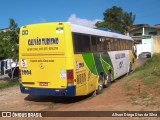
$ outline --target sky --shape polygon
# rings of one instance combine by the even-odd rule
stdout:
[[[18,27],[24,26],[25,25],[38,23],[49,22],[69,22],[89,27],[94,27],[94,24],[98,21],[103,21],[104,16],[103,15],[103,14],[107,8],[108,9],[112,7],[113,6],[121,7],[124,11],[129,12],[131,12],[136,15],[136,18],[134,24],[150,24],[148,25],[153,26],[156,24],[160,24],[160,0],[0,0],[0,29],[7,28],[9,24],[9,18],[13,18],[18,25]]]

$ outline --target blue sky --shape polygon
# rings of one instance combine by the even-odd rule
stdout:
[[[137,15],[136,16],[135,24],[142,24],[142,23],[151,25],[152,26],[156,24],[160,24],[160,0],[0,0],[0,29],[8,27],[9,22],[9,18],[12,18],[17,22],[19,27],[23,26],[24,25],[37,23],[46,22],[67,21],[69,21],[73,23],[81,24],[86,26],[93,27],[93,24],[97,21],[103,20],[103,13],[106,9],[110,8],[115,5],[115,6],[122,7],[124,11],[131,12],[132,12]]]

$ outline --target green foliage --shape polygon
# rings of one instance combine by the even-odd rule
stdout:
[[[0,90],[3,89],[10,87],[12,87],[19,84],[19,81],[17,80],[13,80],[11,81],[1,82],[0,85]]]
[[[129,13],[125,12],[124,11],[122,22],[123,20],[122,24],[123,22],[123,29],[125,34],[131,29],[133,24],[134,24],[135,18],[135,14],[134,16],[132,12]]]
[[[105,28],[110,25],[106,22],[98,22],[94,25],[97,26],[99,28]],[[108,28],[110,28],[109,26]]]
[[[113,6],[112,8],[108,9],[103,13],[104,17],[104,21],[100,22],[98,22],[94,25],[96,25],[96,27],[101,28],[107,28],[116,30],[126,34],[131,28],[133,24],[135,19],[135,15],[132,14],[132,12],[128,13],[129,12],[122,11],[124,10],[120,7]]]
[[[131,99],[131,101],[133,101],[140,105],[152,105],[156,103],[159,103],[160,85],[160,63],[159,65],[160,57],[160,52],[159,54],[155,54],[149,59],[141,66],[137,68],[133,72],[133,73],[129,75],[129,76],[124,79],[124,90],[126,91],[127,95],[129,95]],[[132,97],[136,98],[134,99],[136,100],[132,100]]]
[[[110,25],[108,26],[111,30],[112,29],[114,28],[115,30],[122,31],[122,22],[121,24],[123,17],[122,19],[123,15],[123,11],[122,8],[114,6],[111,8],[106,10],[103,15],[104,15],[104,22],[108,23]]]
[[[11,19],[10,17],[9,22],[10,23],[9,26],[10,30],[14,31],[18,30],[18,25],[19,24],[15,23],[14,19]]]
[[[160,58],[160,54],[158,53],[159,54],[155,54],[151,57],[153,58],[148,59],[143,65],[135,69],[131,75],[126,78],[126,80],[127,82],[132,81],[136,79],[141,79],[139,80],[145,84],[146,82],[148,86],[149,85],[156,84],[159,80],[160,82],[160,63],[159,65]]]
[[[5,31],[6,32],[1,31],[0,34],[0,59],[8,58],[12,58],[14,59],[18,58],[18,41],[19,37],[18,39],[19,27],[18,29],[17,25],[13,19],[9,19],[9,30]]]

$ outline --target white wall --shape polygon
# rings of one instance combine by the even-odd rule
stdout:
[[[137,53],[136,51],[137,58],[138,57],[140,53],[145,52],[151,52],[151,45],[147,44],[138,44],[136,45],[136,49]]]

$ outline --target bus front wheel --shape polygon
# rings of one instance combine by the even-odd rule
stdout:
[[[132,67],[132,63],[130,63],[128,67],[128,71],[127,75],[128,75],[132,72],[133,68]]]
[[[103,82],[104,84],[103,80],[104,82],[104,77],[100,75],[99,77],[98,84],[98,88],[96,92],[98,94],[102,93],[104,86]]]
[[[111,84],[112,75],[111,72],[107,72],[109,73],[107,74],[105,82],[106,82],[104,86],[107,87],[109,87]]]

